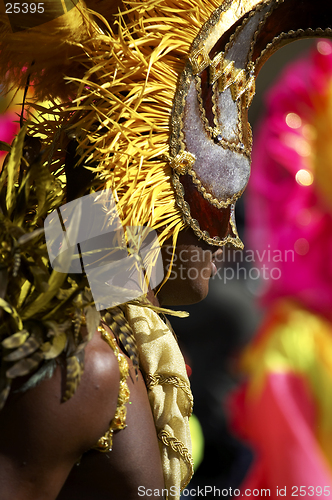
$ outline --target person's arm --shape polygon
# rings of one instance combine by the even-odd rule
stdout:
[[[51,500],[56,498],[64,483],[71,469],[83,453],[95,445],[99,439],[107,430],[116,410],[120,376],[117,360],[109,347],[97,332],[86,348],[85,363],[85,370],[80,384],[74,396],[65,403],[61,402],[63,387],[63,371],[59,365],[52,378],[44,381],[38,386],[24,393],[13,394],[0,413],[0,482],[1,500]]]

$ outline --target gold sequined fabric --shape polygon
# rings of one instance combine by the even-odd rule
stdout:
[[[104,327],[100,326],[97,328],[102,337],[112,349],[118,361],[120,374],[120,382],[117,405],[116,411],[109,428],[105,435],[100,438],[95,448],[96,449],[102,452],[107,452],[112,450],[113,430],[120,430],[126,428],[126,411],[127,413],[126,403],[129,401],[130,393],[127,382],[129,371],[128,363],[124,355],[120,351],[115,339]]]

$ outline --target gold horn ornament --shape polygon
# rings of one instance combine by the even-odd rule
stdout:
[[[255,79],[261,67],[270,55],[285,44],[301,38],[316,37],[332,37],[332,3],[322,0],[317,2],[290,0],[234,0],[221,2],[206,22],[193,42],[176,91],[171,122],[170,155],[172,165],[185,154],[190,154],[196,160],[184,171],[174,166],[173,181],[177,197],[177,203],[183,213],[184,218],[199,238],[203,238],[207,243],[220,246],[230,242],[237,247],[243,246],[237,235],[234,216],[234,204],[243,192],[249,179],[252,141],[251,129],[248,120],[248,109],[255,93]]]

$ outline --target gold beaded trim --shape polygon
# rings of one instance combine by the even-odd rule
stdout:
[[[126,417],[127,409],[125,405],[129,402],[130,393],[127,382],[127,378],[129,374],[129,366],[126,357],[121,353],[114,337],[103,327],[99,325],[98,329],[102,337],[112,349],[118,361],[120,374],[120,381],[117,405],[116,411],[108,430],[98,441],[95,449],[102,452],[108,452],[112,450],[113,438],[113,434],[114,430],[120,430],[126,428]]]
[[[272,41],[264,48],[255,62],[256,68],[259,68],[261,62],[265,57],[268,52],[272,50],[275,46],[279,44],[281,40],[285,40],[295,38],[295,39],[311,37],[323,37],[323,36],[332,38],[332,28],[326,28],[325,30],[321,28],[313,29],[309,28],[305,29],[291,30],[287,32],[281,32],[278,36],[274,37]]]
[[[217,103],[217,87],[218,83],[217,82],[212,85],[212,105],[213,119],[215,127],[210,129],[213,139],[218,141],[218,145],[219,145],[226,149],[243,154],[247,156],[250,161],[251,159],[251,143],[249,142],[250,149],[246,147],[243,142],[242,125],[241,119],[242,115],[242,105],[241,100],[236,101],[238,114],[237,126],[238,142],[234,142],[230,140],[226,140],[222,135],[224,133],[220,129],[218,120]]]
[[[235,238],[230,235],[223,239],[217,236],[211,237],[207,230],[202,231],[200,227],[199,222],[191,216],[189,204],[184,200],[184,189],[181,183],[177,174],[174,174],[172,179],[176,194],[176,202],[180,209],[182,210],[184,221],[191,227],[198,238],[202,238],[209,244],[213,246],[217,246],[221,247],[229,243],[230,243],[237,248],[241,249],[245,248],[242,242],[238,236],[237,229],[231,217],[230,219],[230,223],[232,227],[233,231],[236,236]]]
[[[230,204],[234,204],[238,198],[240,198],[244,191],[244,189],[236,193],[230,198],[229,198],[224,202],[225,201],[220,201],[216,198],[215,198],[209,193],[207,191],[203,185],[202,184],[195,171],[193,170],[189,170],[188,173],[192,178],[193,183],[195,184],[198,190],[202,194],[204,198],[210,202],[210,204],[211,204],[219,209],[222,208],[227,208]]]
[[[211,127],[210,127],[208,119],[207,119],[203,101],[202,96],[202,89],[201,80],[200,76],[196,75],[194,78],[194,81],[196,89],[199,108],[205,131],[211,136]]]
[[[262,5],[263,0],[246,0],[245,2],[242,0],[224,0],[221,6],[216,9],[208,20],[203,26],[200,32],[193,42],[190,56],[192,61],[197,68],[203,67],[211,50],[219,38],[233,25],[235,16],[238,20],[239,19],[249,13],[258,6]],[[209,37],[212,31],[213,29],[215,33],[213,37]],[[263,4],[270,3],[271,0],[266,0]],[[226,15],[227,18],[226,25],[223,19]]]
[[[230,87],[233,100],[235,103],[245,92],[248,96],[244,103],[250,102],[255,91],[255,80],[252,74],[247,75],[247,70],[235,68],[234,62],[224,58],[224,52],[220,52],[214,57],[209,66],[209,82],[212,86],[216,82],[218,82],[218,91],[221,93]]]
[[[236,143],[225,139],[219,136],[223,133],[219,130],[219,126],[217,118],[215,89],[216,85],[213,86],[212,101],[212,106],[213,116],[215,127],[210,127],[205,111],[202,98],[201,77],[196,75],[195,78],[195,84],[197,93],[199,108],[205,129],[208,134],[214,139],[218,138],[218,145],[225,149],[233,151],[247,156],[250,161],[251,157],[251,152],[242,142],[242,123],[238,123],[237,126],[239,134],[239,142]],[[240,100],[237,100],[237,105],[241,107]],[[227,207],[229,203],[225,202]],[[238,111],[239,118],[241,115]],[[218,201],[217,199],[214,200]]]
[[[285,0],[274,0],[274,4],[272,7],[265,15],[258,25],[251,42],[247,60],[252,62],[252,58],[255,45],[259,34],[264,28],[265,25],[267,20],[272,14]]]

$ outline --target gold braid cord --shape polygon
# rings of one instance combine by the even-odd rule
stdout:
[[[193,397],[189,386],[177,376],[173,376],[155,375],[147,374],[145,377],[146,386],[149,389],[158,385],[169,384],[181,389],[182,389],[187,396],[191,406],[188,417],[192,414],[193,406]]]
[[[192,476],[194,471],[193,466],[193,461],[191,455],[186,447],[178,440],[175,437],[171,436],[169,432],[165,430],[163,430],[158,433],[158,437],[161,442],[166,446],[172,449],[175,453],[179,453],[188,466],[189,472],[188,479],[187,483],[182,485],[182,490],[186,487],[190,480]]]
[[[172,449],[176,453],[180,454],[188,467],[188,472],[187,481],[182,486],[182,490],[186,487],[194,473],[192,456],[187,448],[183,443],[173,436],[165,429],[162,429],[158,434],[158,439],[166,446]],[[176,376],[170,376],[145,374],[145,380],[148,390],[158,385],[168,384],[181,389],[186,395],[189,401],[190,407],[188,413],[188,417],[191,416],[193,408],[193,397],[189,385]]]
[[[116,430],[120,430],[126,428],[126,414],[127,412],[126,405],[129,401],[130,393],[127,382],[127,378],[129,374],[129,370],[128,363],[124,355],[120,351],[115,339],[113,337],[104,327],[101,326],[97,328],[102,337],[112,349],[118,361],[120,373],[120,382],[117,406],[115,414],[110,424],[108,431],[99,439],[95,449],[104,452],[112,451],[113,432]]]

